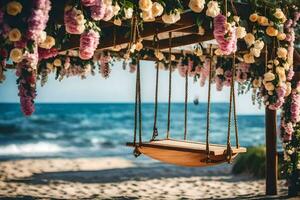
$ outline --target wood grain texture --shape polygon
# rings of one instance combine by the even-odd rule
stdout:
[[[180,166],[195,167],[209,166],[216,165],[222,163],[227,162],[226,155],[227,146],[225,145],[210,144],[210,148],[209,153],[210,159],[208,162],[207,158],[206,147],[205,143],[201,143],[197,142],[180,140],[170,139],[164,139],[162,140],[157,140],[148,142],[144,142],[138,146],[138,150],[143,154],[154,159],[165,163],[172,164]],[[246,148],[241,147],[237,148],[233,147],[232,150],[233,153],[232,156],[233,159],[240,153],[246,152]],[[127,143],[127,146],[135,147],[133,143]]]

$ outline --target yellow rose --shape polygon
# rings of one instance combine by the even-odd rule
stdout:
[[[277,49],[277,55],[279,58],[286,59],[287,57],[287,52],[288,54],[287,49],[280,47]]]
[[[194,12],[199,13],[204,9],[205,1],[206,0],[190,0],[188,5],[190,9]]]
[[[23,53],[21,49],[19,48],[15,48],[11,50],[10,54],[10,58],[13,62],[18,63],[22,61],[23,59]]]
[[[152,1],[150,0],[139,0],[139,8],[143,11],[148,11],[152,9]]]
[[[47,49],[51,49],[55,44],[55,39],[51,36],[47,35],[49,36],[46,36],[46,38],[43,43],[39,44],[39,47]]]
[[[54,66],[53,65],[52,63],[47,63],[46,65],[47,69],[52,70]]]
[[[139,51],[143,49],[143,46],[142,42],[137,42],[135,48],[135,50]]]
[[[269,81],[273,81],[275,79],[275,75],[271,72],[268,72],[264,74],[264,81],[267,81],[265,82]]]
[[[162,15],[164,7],[163,9],[163,7],[160,3],[156,2],[154,2],[152,6],[152,14],[154,17],[158,17],[158,16]]]
[[[268,26],[269,25],[269,21],[268,18],[267,18],[263,16],[259,16],[257,20],[258,23],[262,26]]]
[[[171,61],[175,61],[176,58],[175,55],[172,54],[171,57]]]
[[[282,67],[276,67],[276,73],[279,75],[285,74],[285,69]]]
[[[286,34],[284,33],[278,33],[277,38],[279,40],[285,40],[286,36]]]
[[[150,22],[155,21],[155,17],[152,15],[152,11],[151,10],[149,11],[143,11],[142,13],[142,17],[143,21],[148,22]]]
[[[265,86],[266,90],[271,91],[273,91],[275,88],[272,82],[269,82],[265,83]]]
[[[252,84],[254,88],[258,88],[261,87],[261,79],[254,79],[252,83]]]
[[[252,46],[250,45],[254,44],[255,40],[255,36],[251,33],[247,33],[244,38],[244,39],[248,46]]]
[[[276,66],[279,65],[279,61],[276,59],[274,59],[273,62]]]
[[[18,30],[20,29],[14,28],[9,32],[8,36],[10,41],[12,42],[16,42],[20,40],[21,38],[21,32]]]
[[[281,9],[279,8],[278,7],[273,15],[278,19],[281,19],[285,17],[285,16]]]
[[[248,53],[249,54],[244,54],[243,56],[244,62],[250,64],[255,62],[254,56],[252,54]]]
[[[249,20],[252,22],[256,22],[257,21],[259,16],[258,15],[257,13],[254,13],[250,15]]]
[[[274,37],[278,35],[278,30],[271,26],[268,26],[266,30],[267,35],[272,36],[270,37]]]
[[[239,16],[235,16],[233,17],[234,21],[238,23],[240,21],[240,17]]]
[[[19,2],[15,1],[12,1],[8,3],[6,7],[7,13],[10,15],[15,16],[20,13],[21,13],[23,7],[22,6]]]
[[[57,58],[57,59],[54,60],[53,65],[57,67],[61,66],[62,64],[61,60]]]
[[[155,53],[154,53],[156,58],[159,60],[162,60],[164,57],[163,53],[159,51],[155,51]]]
[[[121,26],[122,22],[120,18],[114,19],[114,23],[113,21],[114,25],[119,26]]]

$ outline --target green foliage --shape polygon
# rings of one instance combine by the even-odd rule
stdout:
[[[265,147],[260,146],[262,147],[252,147],[248,148],[246,153],[239,155],[235,162],[233,166],[232,172],[235,174],[248,173],[258,178],[263,178],[265,175]]]

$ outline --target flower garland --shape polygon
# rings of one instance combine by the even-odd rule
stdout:
[[[80,35],[80,39],[79,56],[82,60],[87,60],[92,58],[96,49],[98,48],[100,36],[98,32],[93,30],[89,30]]]
[[[34,50],[34,53],[26,53],[22,62],[19,63],[16,72],[16,74],[18,78],[17,82],[19,91],[18,95],[20,96],[21,109],[24,114],[24,115],[29,116],[35,111],[34,102],[34,100],[36,96],[36,69],[33,67],[36,67],[38,61],[38,57],[37,50]]]
[[[233,53],[237,50],[237,41],[236,30],[235,26],[231,26],[233,25],[229,23],[227,23],[227,19],[224,15],[218,14],[214,19],[214,32],[213,30],[214,37],[219,45],[219,54],[222,55],[229,55]]]
[[[111,71],[110,67],[111,57],[108,53],[108,55],[101,55],[99,61],[98,59],[99,67],[99,72],[102,76],[103,78],[107,79],[109,76]]]
[[[281,137],[283,142],[284,154],[284,164],[283,162],[284,175],[287,179],[289,185],[294,184],[293,181],[294,174],[297,169],[300,170],[300,159],[299,155],[300,149],[300,81],[296,83],[293,83],[293,89],[291,95],[289,95],[285,102],[283,106],[283,111],[281,114],[281,125],[280,123]]]

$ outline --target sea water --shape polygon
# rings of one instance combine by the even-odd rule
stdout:
[[[21,114],[19,104],[0,104],[0,159],[10,159],[28,157],[87,157],[120,156],[124,157],[131,156],[132,149],[125,146],[125,143],[133,140],[134,115],[134,104],[130,103],[123,103],[103,104],[37,104],[35,113],[30,117],[26,117]],[[264,115],[238,115],[239,138],[241,146],[257,146],[265,143]],[[212,103],[211,107],[210,122],[210,142],[220,144],[226,144],[228,121],[228,104],[224,103]],[[195,105],[190,103],[188,106],[188,140],[205,141],[206,127],[206,104],[202,103]],[[175,103],[171,105],[171,137],[181,139],[183,138],[184,128],[184,104],[180,103]],[[150,140],[153,129],[154,105],[146,103],[142,105],[142,124],[143,140]],[[158,106],[158,120],[157,125],[159,134],[158,138],[164,138],[166,134],[167,124],[167,104],[161,102]],[[232,126],[232,144],[235,144],[234,129]]]

